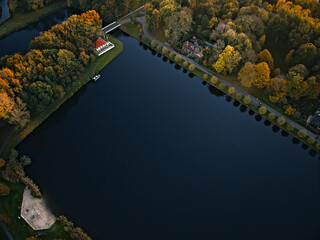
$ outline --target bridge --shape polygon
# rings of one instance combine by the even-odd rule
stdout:
[[[131,15],[139,11],[144,8],[144,5],[139,8],[135,10],[124,16],[118,20],[102,28],[102,30],[104,33],[108,33],[115,29],[119,27],[123,24],[131,21],[129,17]]]

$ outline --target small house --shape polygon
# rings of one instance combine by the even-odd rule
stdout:
[[[93,44],[98,54],[98,56],[100,56],[107,52],[113,48],[114,48],[114,43],[113,45],[110,41],[106,41],[100,37],[96,38],[98,39],[93,40]]]

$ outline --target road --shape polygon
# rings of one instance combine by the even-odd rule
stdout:
[[[304,127],[293,121],[281,113],[272,108],[266,104],[262,102],[257,98],[256,98],[245,91],[236,86],[224,79],[220,77],[215,75],[211,72],[193,60],[188,58],[172,49],[168,43],[164,43],[151,36],[146,26],[146,21],[145,17],[138,17],[136,20],[142,24],[143,31],[146,37],[150,39],[155,41],[159,46],[165,47],[172,52],[177,55],[180,55],[183,60],[187,61],[191,64],[192,64],[196,67],[210,76],[215,76],[219,79],[218,80],[230,87],[234,87],[236,90],[244,95],[246,95],[250,96],[252,104],[259,105],[261,102],[261,106],[264,106],[268,111],[273,113],[278,116],[283,117],[284,117],[287,123],[291,123],[299,130],[304,130],[307,132],[308,136],[313,137],[316,139],[320,136],[313,133]]]

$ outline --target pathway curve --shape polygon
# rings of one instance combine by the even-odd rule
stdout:
[[[236,86],[224,79],[220,77],[215,75],[211,72],[193,60],[179,53],[172,48],[170,46],[168,43],[164,43],[151,36],[146,26],[146,21],[145,17],[138,17],[136,20],[142,24],[143,31],[146,37],[147,37],[152,40],[154,40],[157,44],[167,48],[172,52],[177,55],[181,56],[183,60],[187,61],[191,64],[192,64],[196,67],[210,76],[215,76],[219,79],[218,80],[230,87],[234,87],[236,90],[244,95],[249,95],[253,104],[258,105],[265,106],[268,111],[273,113],[277,115],[278,116],[284,117],[287,123],[291,123],[299,130],[304,130],[307,132],[308,136],[313,137],[318,140],[319,135],[313,133],[304,127],[297,123],[293,121],[284,115],[266,104],[262,102],[260,105],[260,100],[251,95],[245,91]]]

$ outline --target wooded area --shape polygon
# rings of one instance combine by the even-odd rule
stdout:
[[[300,110],[306,109],[304,103],[312,101],[318,103],[320,92],[320,3],[315,0],[294,0],[293,2],[284,0],[273,1],[251,0],[242,1],[234,0],[193,0],[189,1],[181,0],[177,1],[173,0],[154,0],[146,4],[145,10],[148,29],[156,35],[163,31],[167,42],[180,51],[184,42],[196,36],[203,50],[199,63],[217,73],[222,74],[238,74],[238,79],[244,88],[263,89],[264,94],[268,95],[269,101],[278,105],[283,109],[287,115],[292,115],[296,118],[300,118]],[[287,56],[280,59],[282,64],[275,64],[274,55],[280,56],[279,52],[287,51]],[[274,46],[272,50],[267,48],[266,43]]]

